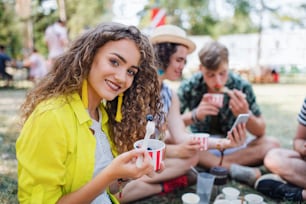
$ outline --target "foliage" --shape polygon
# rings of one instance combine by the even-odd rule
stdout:
[[[190,22],[191,26],[190,33],[194,35],[210,35],[211,37],[215,37],[216,35],[215,31],[215,27],[218,23],[218,20],[215,15],[213,15],[209,9],[209,1],[205,0],[197,0],[199,1],[194,1],[192,5],[188,10],[188,14],[190,15]]]
[[[18,203],[17,198],[17,180],[0,174],[0,203],[5,204],[11,204]]]
[[[233,15],[238,16],[248,16],[252,9],[252,3],[251,5],[250,1],[246,0],[225,0],[232,5],[235,11],[234,13],[236,13]]]
[[[233,15],[224,19],[210,7],[216,5],[216,1],[210,0],[194,0],[190,1],[180,0],[149,0],[148,5],[139,14],[141,21],[138,27],[145,28],[150,24],[150,19],[151,9],[157,7],[166,9],[167,13],[167,23],[174,24],[184,28],[191,35],[208,35],[215,38],[221,35],[237,33],[252,33],[261,31],[261,24],[253,22],[251,15],[259,17],[264,13],[268,14],[274,18],[270,23],[270,27],[278,27],[285,22],[294,22],[295,26],[306,27],[305,15],[306,17],[306,4],[302,2],[298,10],[299,15],[291,15],[287,13],[279,12],[283,8],[270,8],[266,4],[271,2],[267,0],[254,1],[244,0],[223,0],[225,5],[226,4],[233,9]],[[114,0],[95,0],[91,2],[75,0],[65,0],[65,4],[69,36],[71,40],[75,39],[81,32],[101,22],[111,21],[112,17],[112,7]],[[20,57],[22,55],[24,40],[25,19],[19,19],[17,14],[14,8],[15,4],[22,1],[16,0],[0,0],[0,43],[8,46],[8,52],[14,57]],[[33,42],[38,51],[46,55],[47,53],[47,48],[44,41],[44,32],[47,26],[51,24],[59,18],[59,13],[57,7],[47,13],[42,5],[47,0],[31,0],[31,12],[30,19],[33,23]]]
[[[113,3],[113,1],[102,0],[92,1],[89,4],[87,1],[71,0],[66,0],[66,7],[68,23],[69,35],[71,39],[73,39],[85,30],[96,25],[101,22],[110,21],[112,16],[107,11],[111,10],[111,7]]]
[[[6,50],[9,55],[15,58],[20,57],[21,53],[22,44],[21,39],[21,32],[18,28],[19,22],[18,24],[14,10],[14,3],[10,1],[0,0],[0,31],[0,44],[6,46]]]
[[[46,44],[44,40],[44,36],[45,30],[47,26],[58,20],[58,15],[56,10],[52,9],[49,11],[48,15],[46,15],[46,11],[43,9],[42,2],[41,0],[34,0],[32,4],[32,13],[31,18],[33,25],[33,45],[38,51],[40,53],[46,56],[47,56],[47,52],[48,52]]]
[[[85,1],[71,0],[66,0],[65,4],[67,19],[67,27],[70,39],[72,40],[82,32],[86,29],[95,25],[102,22],[102,16],[106,16],[107,12],[105,12],[106,8],[112,5],[112,1],[101,0],[93,1],[89,4],[89,3]],[[45,55],[47,55],[47,48],[44,39],[44,34],[47,27],[59,19],[59,14],[57,9],[51,9],[48,13],[44,10],[42,5],[43,1],[41,0],[36,0],[32,5],[32,17],[34,33],[34,45],[39,51]]]
[[[251,3],[246,0],[227,0],[228,3],[233,7],[234,11],[234,15],[230,18],[222,19],[218,16],[219,15],[210,9],[209,10],[209,5],[210,1],[204,0],[197,0],[199,1],[194,1],[193,6],[189,8],[189,12],[188,12],[191,17],[192,22],[191,33],[195,35],[208,35],[212,37],[216,38],[220,35],[230,34],[235,33],[250,33],[256,31],[256,26],[252,22],[249,15],[251,8]]]
[[[87,28],[94,26],[99,23],[105,21],[111,21],[111,15],[108,11],[112,5],[112,1],[102,0],[90,1],[92,2],[73,0],[66,0],[67,25],[70,39],[72,40]],[[25,35],[22,35],[27,19],[23,19],[19,18],[14,9],[16,1],[0,0],[0,10],[4,12],[0,12],[0,27],[5,29],[0,29],[0,44],[8,45],[6,50],[14,57],[23,58],[23,53],[22,44],[25,39]],[[47,12],[43,7],[43,0],[31,0],[31,14],[29,18],[32,22],[33,28],[33,43],[40,53],[47,55],[47,48],[44,39],[45,28],[59,19],[59,15],[57,9],[52,9]]]
[[[252,8],[252,6],[250,2],[246,0],[227,0],[230,5],[234,8],[234,14],[232,18],[226,19],[222,19],[209,7],[212,1],[208,0],[195,0],[191,1],[177,0],[161,0],[156,3],[155,1],[151,2],[145,9],[149,12],[151,8],[158,7],[163,8],[167,10],[167,23],[174,24],[182,27],[186,29],[190,34],[195,35],[208,35],[215,38],[219,36],[219,35],[237,33],[249,33],[253,32],[257,30],[256,26],[253,24],[250,18],[249,13]],[[188,22],[186,25],[186,15]]]

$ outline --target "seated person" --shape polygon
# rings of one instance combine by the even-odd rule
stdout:
[[[189,125],[192,132],[205,132],[211,134],[211,137],[222,138],[226,137],[235,120],[239,114],[250,114],[246,124],[246,128],[249,134],[245,144],[238,148],[228,149],[224,151],[223,166],[229,169],[230,176],[234,179],[241,181],[248,182],[248,184],[253,185],[255,181],[262,173],[258,170],[254,177],[253,170],[245,166],[254,166],[261,165],[266,154],[271,148],[279,147],[279,142],[272,138],[265,137],[265,122],[258,105],[251,84],[229,70],[228,49],[219,42],[213,41],[206,44],[199,52],[199,59],[201,63],[199,67],[200,72],[195,74],[189,79],[182,82],[178,90],[178,94],[180,101],[180,109],[185,125]],[[219,164],[220,156],[221,151],[212,150],[200,152],[199,166],[209,169]],[[223,101],[221,105],[211,99],[211,94],[224,94]]]
[[[298,202],[306,201],[306,97],[305,99],[300,112],[298,118],[299,123],[297,129],[296,134],[293,140],[293,150],[289,149],[280,149],[282,148],[273,149],[268,152],[264,160],[264,164],[274,174],[270,174],[264,175],[257,180],[255,187],[258,191],[262,193],[275,199],[290,201],[300,201]]]
[[[7,64],[12,63],[12,61],[11,57],[7,54],[6,54],[5,50],[5,46],[4,45],[0,45],[0,78],[3,78],[1,79],[6,80],[6,82],[5,86],[11,86],[13,78],[13,76],[7,72],[6,67],[7,69]]]
[[[29,74],[28,79],[36,83],[47,74],[47,69],[46,62],[44,58],[38,51],[36,48],[33,48],[33,50],[29,57],[24,61],[24,66],[29,68]]]
[[[200,148],[199,142],[191,139],[190,133],[187,132],[184,123],[180,117],[179,106],[179,100],[176,94],[163,80],[169,80],[173,81],[181,78],[182,71],[186,63],[187,55],[191,53],[195,48],[195,44],[187,38],[184,30],[176,26],[170,25],[165,25],[157,28],[153,33],[150,39],[153,45],[158,62],[158,69],[163,106],[166,117],[162,124],[163,128],[161,132],[163,136],[162,138],[166,144],[166,156],[164,161],[165,169],[152,177],[144,176],[136,180],[130,182],[123,188],[122,197],[118,196],[121,203],[130,202],[161,193],[168,193],[178,188],[182,188],[195,183],[196,179],[196,175],[190,169],[198,163]],[[244,143],[246,137],[245,130],[245,126],[241,125],[235,129],[234,133],[227,135],[230,137],[221,139],[211,138],[208,139],[208,148],[215,148],[219,146],[226,148],[238,146]]]

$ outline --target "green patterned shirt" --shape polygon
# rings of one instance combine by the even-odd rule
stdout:
[[[212,134],[223,135],[225,137],[233,124],[236,118],[232,113],[229,107],[229,102],[230,98],[226,93],[224,96],[223,106],[217,116],[208,116],[202,121],[198,123],[192,124],[190,127],[192,132],[206,132]],[[203,94],[207,93],[208,89],[204,79],[202,73],[196,73],[189,79],[182,81],[182,82],[178,90],[178,94],[180,101],[180,110],[182,114],[187,110],[191,110],[197,107],[200,102],[202,98]],[[228,80],[225,85],[227,87],[230,89],[237,89],[242,91],[246,96],[247,101],[250,109],[253,114],[257,116],[261,115],[260,109],[256,101],[256,97],[250,83],[242,78],[236,74],[229,72]]]

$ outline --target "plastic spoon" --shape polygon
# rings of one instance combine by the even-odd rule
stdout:
[[[146,150],[148,146],[148,142],[151,135],[154,133],[155,129],[155,122],[153,121],[153,117],[152,115],[148,115],[147,117],[146,132],[142,145],[142,147],[141,148]],[[139,169],[142,166],[143,158],[142,156],[139,156],[136,161],[136,165]]]

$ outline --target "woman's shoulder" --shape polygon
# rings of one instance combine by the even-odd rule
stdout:
[[[66,118],[70,115],[78,115],[79,112],[86,112],[80,98],[77,94],[72,94],[65,96],[63,95],[51,98],[43,101],[36,107],[35,112],[38,113],[51,113],[59,116],[60,117]]]
[[[67,107],[68,103],[67,98],[63,96],[59,96],[57,97],[53,97],[45,100],[39,103],[36,109],[43,111],[51,110],[55,110],[62,109],[66,107]]]

